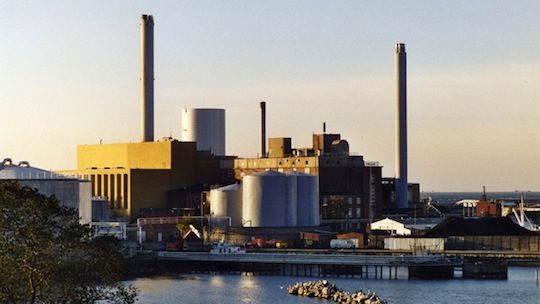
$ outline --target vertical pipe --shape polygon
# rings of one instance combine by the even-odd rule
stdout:
[[[261,157],[266,157],[266,105],[265,101],[261,101],[263,102],[260,102],[261,116]]]
[[[141,20],[141,113],[141,124],[142,142],[152,142],[154,139],[154,88],[153,84],[154,80],[154,57],[153,42],[154,38],[153,31],[154,23],[152,15],[142,15]]]
[[[405,44],[401,43],[397,43],[395,51],[396,87],[396,143],[396,178],[395,182],[396,198],[396,208],[408,208],[408,191],[407,168],[407,131],[406,88],[406,57]]]

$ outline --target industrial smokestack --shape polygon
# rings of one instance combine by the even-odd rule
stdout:
[[[396,128],[396,178],[395,182],[396,200],[396,208],[408,208],[408,190],[407,167],[407,131],[406,88],[406,57],[405,44],[401,43],[397,43],[395,51],[396,87],[396,114],[395,118]]]
[[[327,133],[326,132],[326,122],[323,122],[323,134]]]
[[[153,42],[154,38],[153,31],[154,23],[152,15],[142,15],[141,20],[141,126],[142,142],[150,142],[154,141],[154,88],[153,84],[154,80],[154,57]]]
[[[266,104],[263,100],[261,103],[260,101],[261,117],[261,157],[265,157],[266,155]]]

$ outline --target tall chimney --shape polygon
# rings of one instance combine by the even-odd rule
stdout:
[[[141,20],[141,133],[143,142],[150,142],[154,141],[154,71],[153,29],[154,25],[153,17],[150,15],[142,15]]]
[[[408,191],[407,168],[407,131],[406,88],[406,58],[405,43],[397,43],[395,51],[396,86],[396,114],[395,118],[396,130],[396,178],[395,182],[396,200],[396,208],[408,208]]]
[[[261,157],[266,157],[266,104],[264,101],[260,102],[261,116]]]

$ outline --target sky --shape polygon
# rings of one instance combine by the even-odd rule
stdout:
[[[140,15],[152,14],[155,22],[155,138],[180,137],[180,114],[183,107],[214,107],[226,109],[226,149],[228,155],[255,156],[259,150],[259,101],[267,101],[267,133],[269,137],[292,137],[293,147],[310,147],[312,134],[322,132],[322,123],[326,122],[328,132],[339,133],[349,142],[351,151],[383,166],[383,176],[394,177],[394,131],[395,101],[394,48],[396,43],[405,43],[407,48],[409,181],[421,183],[421,191],[480,191],[484,184],[491,191],[540,190],[540,1],[262,1],[0,1],[0,37],[0,158],[7,157],[46,169],[76,169],[76,146],[82,144],[140,142]]]

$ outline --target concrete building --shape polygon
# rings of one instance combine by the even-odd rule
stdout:
[[[290,138],[269,138],[268,157],[236,159],[234,163],[235,176],[239,181],[248,174],[270,170],[281,172],[295,171],[319,176],[319,194],[321,225],[328,225],[335,230],[348,230],[361,228],[364,224],[371,221],[379,216],[380,212],[379,208],[381,200],[381,167],[376,163],[364,162],[363,157],[350,155],[348,143],[338,134],[313,134],[313,146],[309,148],[293,149]]]
[[[403,209],[398,207],[397,197],[396,192],[396,178],[382,178],[382,207],[383,213],[394,213],[396,208]],[[420,194],[420,183],[408,183],[407,188],[407,198],[409,207],[413,207],[421,203]]]
[[[83,145],[78,146],[78,161],[77,170],[62,172],[68,174],[76,174],[92,182],[91,192],[93,196],[100,196],[107,200],[111,209],[118,215],[133,219],[138,216],[143,209],[198,209],[201,204],[201,192],[209,189],[209,185],[220,184],[229,184],[234,182],[232,166],[232,157],[216,157],[196,150],[196,142],[180,142],[166,137],[163,141],[135,143]]]
[[[30,166],[29,162],[23,161],[15,165],[10,158],[5,158],[0,164],[0,180],[13,180],[24,186],[28,186],[36,189],[42,194],[49,196],[53,195],[59,200],[62,205],[78,210],[81,223],[85,224],[91,222],[92,215],[91,190],[91,184],[89,181],[62,175],[52,172]]]

